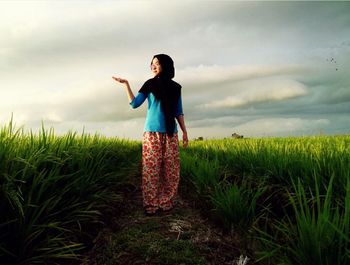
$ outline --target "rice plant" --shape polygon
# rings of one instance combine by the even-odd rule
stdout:
[[[350,172],[349,168],[350,164],[350,136],[318,136],[318,137],[247,139],[233,140],[235,139],[214,140],[200,141],[191,143],[189,150],[185,152],[190,156],[209,161],[215,160],[219,162],[219,166],[232,172],[232,175],[244,175],[264,177],[268,177],[270,183],[291,187],[291,180],[295,180],[299,178],[303,179],[305,184],[313,188],[315,179],[326,186],[332,174],[338,176],[334,181],[335,188],[337,191],[336,195],[344,195],[344,187],[349,176]]]
[[[192,142],[187,149],[181,149],[181,188],[204,206],[207,212],[215,213],[226,227],[258,234],[258,241],[262,246],[260,254],[261,259],[272,264],[349,264],[350,250],[350,135],[289,138],[243,139],[229,139]],[[140,175],[141,147],[140,142],[69,132],[63,136],[56,136],[53,129],[47,130],[43,127],[39,134],[27,133],[21,128],[17,129],[11,121],[0,129],[0,264],[59,264],[67,260],[79,260],[80,253],[91,241],[103,219],[103,213],[121,201],[121,196],[116,191],[118,186],[130,181],[130,176]]]
[[[269,264],[350,264],[349,236],[350,194],[350,136],[343,136],[327,136],[254,139],[229,139],[192,142],[187,150],[182,150],[183,167],[182,176],[186,183],[192,182],[196,191],[200,190],[201,195],[197,200],[209,199],[209,206],[218,213],[223,224],[227,227],[234,227],[239,230],[247,230],[253,238],[257,238],[256,244],[261,244],[262,249],[257,256]],[[203,168],[203,172],[197,168],[199,166]],[[251,231],[246,227],[255,227]]]
[[[261,196],[265,192],[266,186],[262,185],[255,187],[251,183],[244,181],[241,183],[236,183],[217,186],[211,196],[211,200],[222,221],[226,228],[234,228],[243,231],[249,230],[252,226],[263,214],[263,212],[259,212],[258,201]]]
[[[294,210],[294,216],[285,216],[284,220],[277,222],[274,226],[275,232],[272,236],[264,231],[260,231],[262,236],[260,239],[264,244],[266,248],[261,253],[261,259],[268,259],[280,262],[275,264],[303,264],[338,265],[350,263],[350,239],[349,235],[350,223],[350,181],[348,181],[346,188],[346,195],[344,199],[345,205],[340,205],[332,201],[333,193],[333,183],[334,177],[332,177],[327,187],[325,195],[320,194],[317,181],[315,185],[315,194],[309,194],[309,189],[305,187],[301,180],[298,180],[297,184],[293,184],[293,192],[289,193],[290,201]]]
[[[214,159],[215,160],[209,160],[201,159],[196,156],[189,156],[182,153],[181,156],[181,169],[182,175],[186,176],[190,181],[192,186],[193,185],[196,191],[200,196],[204,197],[212,193],[218,184],[220,180],[221,173],[221,169],[218,160]]]
[[[22,129],[15,129],[11,121],[8,126],[4,126],[0,132],[0,264],[51,264],[60,263],[64,260],[79,259],[79,253],[93,238],[96,230],[102,223],[101,213],[116,204],[121,202],[121,196],[115,192],[116,187],[122,183],[130,181],[130,176],[137,174],[139,165],[141,147],[140,143],[95,135],[78,135],[74,132],[70,132],[63,136],[55,136],[53,129],[49,130],[42,129],[38,135],[31,133],[25,134]]]

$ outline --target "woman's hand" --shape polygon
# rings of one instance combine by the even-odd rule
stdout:
[[[125,85],[125,88],[128,96],[129,102],[130,104],[132,101],[135,97],[130,87],[128,80],[126,79],[121,78],[112,76],[112,78],[116,81]]]
[[[122,78],[116,77],[113,76],[112,78],[116,81],[120,83],[127,84],[128,82],[128,80]]]
[[[187,132],[183,132],[183,148],[186,148],[188,145],[188,139]]]

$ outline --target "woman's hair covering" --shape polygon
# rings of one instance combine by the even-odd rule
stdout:
[[[161,73],[157,76],[146,81],[139,91],[147,95],[151,92],[153,93],[156,99],[160,101],[161,107],[164,113],[165,117],[166,128],[166,132],[169,136],[173,135],[175,127],[175,113],[177,109],[179,99],[181,95],[181,85],[171,79],[174,77],[175,73],[174,63],[171,57],[165,54],[158,54],[153,57],[152,62],[154,58],[157,58],[162,68]]]

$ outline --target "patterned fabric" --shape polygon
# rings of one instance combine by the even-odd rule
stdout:
[[[154,132],[144,132],[143,136],[142,155],[142,185],[143,205],[148,213],[153,213],[159,209],[166,210],[170,210],[173,206],[175,197],[177,192],[180,175],[180,165],[178,141],[178,136],[176,132],[172,137],[167,136],[166,133]]]

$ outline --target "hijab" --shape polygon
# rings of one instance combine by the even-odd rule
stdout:
[[[153,57],[152,62],[154,58],[157,58],[161,66],[162,70],[159,75],[146,81],[139,91],[147,95],[152,92],[156,99],[156,100],[160,101],[160,105],[165,117],[166,132],[168,136],[173,136],[175,128],[175,115],[178,104],[178,101],[181,95],[181,85],[171,79],[175,76],[174,62],[169,55],[163,54],[158,54]]]

